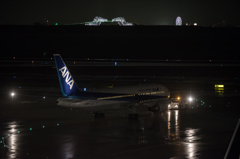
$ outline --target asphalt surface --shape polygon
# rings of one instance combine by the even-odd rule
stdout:
[[[95,89],[105,88],[110,86],[117,87],[131,85],[154,83],[159,83],[168,87],[171,93],[171,97],[175,97],[180,96],[183,100],[187,100],[190,96],[194,98],[189,109],[181,110],[170,110],[163,113],[159,113],[155,114],[144,108],[138,108],[139,119],[136,121],[128,121],[129,110],[111,111],[106,111],[104,119],[94,119],[94,112],[84,112],[80,110],[71,110],[57,106],[55,101],[61,94],[56,71],[53,65],[42,66],[38,65],[32,66],[27,63],[31,61],[22,61],[21,65],[12,61],[10,65],[4,65],[0,66],[1,71],[0,104],[0,133],[2,141],[0,144],[0,158],[77,158],[117,158],[121,159],[132,158],[169,158],[173,159],[192,158],[223,158],[226,152],[235,128],[239,118],[239,93],[240,89],[239,82],[239,66],[232,64],[225,66],[214,66],[210,65],[202,66],[191,64],[181,64],[181,66],[165,66],[160,63],[146,67],[144,63],[139,62],[138,66],[92,66],[77,66],[71,65],[69,69],[73,77],[80,88]],[[214,84],[224,84],[224,90],[216,90]],[[14,91],[15,97],[10,95]]]

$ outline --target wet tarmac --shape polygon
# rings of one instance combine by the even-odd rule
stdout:
[[[61,96],[60,88],[56,71],[51,61],[47,61],[48,65],[43,67],[39,65],[31,66],[23,62],[19,64],[14,63],[0,66],[1,72],[0,103],[1,101],[0,114],[0,133],[1,137],[0,150],[0,158],[55,158],[59,159],[72,158],[117,158],[121,159],[134,158],[169,158],[173,159],[194,158],[223,158],[226,152],[236,125],[240,117],[239,110],[239,95],[240,88],[239,81],[240,77],[238,71],[240,66],[232,64],[225,66],[205,65],[184,64],[167,66],[159,64],[148,66],[139,62],[137,66],[93,66],[70,66],[69,69],[76,82],[80,88],[95,89],[116,87],[128,85],[133,85],[155,83],[159,83],[168,87],[171,93],[171,97],[175,97],[179,96],[183,99],[187,99],[190,96],[194,98],[190,105],[189,109],[179,110],[170,110],[163,113],[155,113],[150,112],[145,108],[138,108],[139,119],[136,121],[128,121],[129,110],[110,111],[106,111],[104,119],[93,119],[93,112],[85,112],[58,107],[55,102],[57,98]],[[215,89],[215,84],[220,84],[224,85],[224,89]],[[15,93],[15,96],[10,96],[11,91]]]

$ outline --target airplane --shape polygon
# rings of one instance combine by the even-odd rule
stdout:
[[[112,110],[126,108],[130,110],[129,119],[138,119],[138,115],[136,112],[137,107],[146,107],[146,110],[154,112],[154,113],[167,111],[170,97],[170,93],[167,87],[159,84],[138,85],[134,86],[130,86],[117,88],[96,90],[92,91],[86,91],[79,89],[66,65],[63,60],[59,54],[53,54],[54,58],[60,85],[62,94],[62,97],[56,100],[57,105],[60,106],[72,109],[79,109],[81,110],[95,112],[94,117],[99,118],[105,117],[104,111],[108,110]]]

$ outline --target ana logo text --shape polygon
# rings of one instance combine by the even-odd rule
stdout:
[[[66,66],[63,67],[58,70],[61,71],[63,79],[64,78],[65,78],[65,82],[70,86],[70,91],[72,89],[74,82],[73,78],[72,80],[71,78],[72,78],[69,72],[66,67]]]

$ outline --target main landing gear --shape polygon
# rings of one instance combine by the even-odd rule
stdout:
[[[96,112],[98,113],[95,113],[94,117],[97,118],[102,118],[106,115],[105,114],[101,112]]]
[[[129,114],[129,118],[128,116],[129,120],[137,120],[138,118],[138,114]]]

